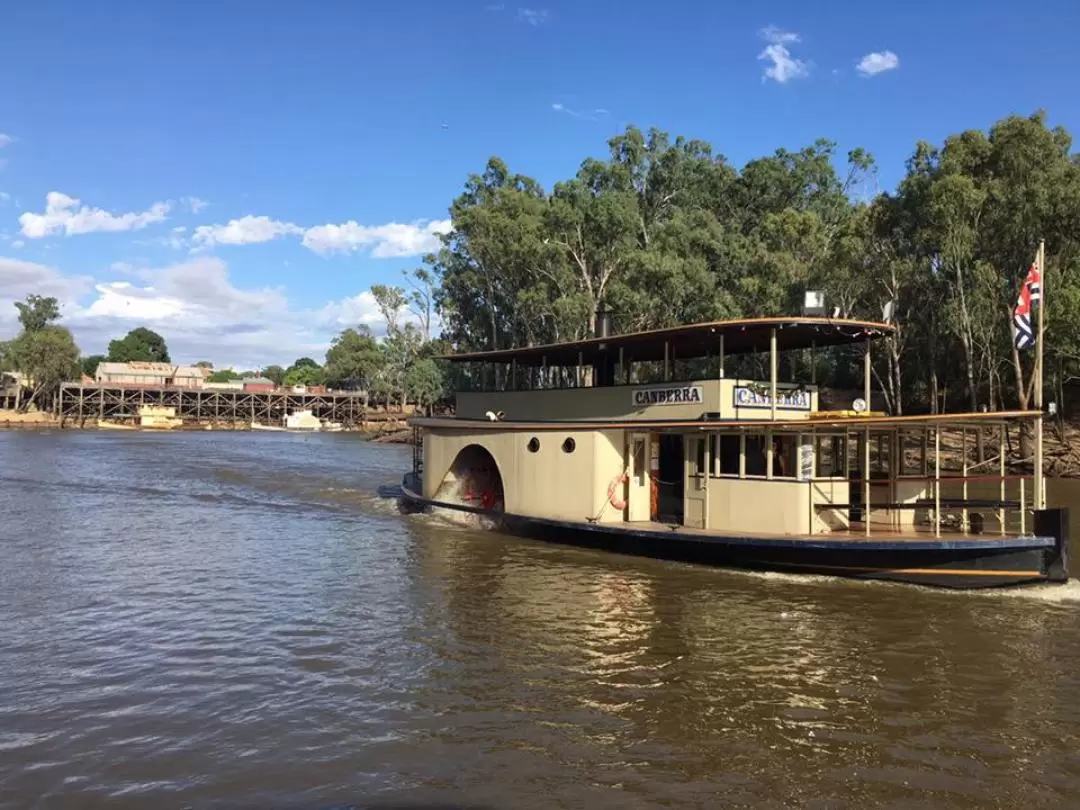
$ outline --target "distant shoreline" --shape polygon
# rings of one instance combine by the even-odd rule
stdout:
[[[265,432],[252,430],[250,424],[234,423],[195,423],[169,428],[155,428],[117,423],[105,427],[99,426],[95,420],[81,425],[70,422],[62,425],[51,413],[23,413],[0,409],[0,430],[43,430],[133,433],[250,432]],[[412,435],[401,416],[390,414],[381,414],[382,418],[366,420],[359,427],[337,431],[309,431],[314,433],[335,432],[361,435],[364,439],[380,443],[410,443]]]

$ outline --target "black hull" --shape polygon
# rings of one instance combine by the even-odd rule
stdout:
[[[979,589],[1067,581],[1067,520],[1063,510],[1048,510],[1036,514],[1036,536],[1019,538],[990,538],[961,541],[949,540],[904,539],[884,541],[849,539],[793,538],[789,540],[684,533],[674,530],[635,527],[624,523],[593,524],[511,515],[462,505],[430,501],[410,489],[408,476],[401,493],[412,509],[445,508],[478,514],[498,520],[502,529],[513,534],[561,544],[606,550],[612,552],[739,569],[834,576],[898,582],[954,589]]]

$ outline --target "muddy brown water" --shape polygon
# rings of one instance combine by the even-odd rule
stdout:
[[[375,490],[398,481],[409,460],[409,448],[365,443],[347,435],[0,432],[0,808],[285,808],[470,806],[496,808],[806,807],[1062,808],[1080,805],[1080,584],[964,594],[832,579],[738,573],[541,544],[462,527],[438,518],[402,515]],[[1050,482],[1050,501],[1077,500],[1078,482]]]

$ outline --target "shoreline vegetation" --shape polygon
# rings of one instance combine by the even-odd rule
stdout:
[[[1019,291],[1044,243],[1039,319],[1044,319],[1045,473],[1080,477],[1080,160],[1069,132],[1041,112],[1003,117],[988,127],[953,133],[939,143],[916,142],[894,188],[880,190],[874,156],[860,147],[845,153],[824,137],[798,150],[780,148],[735,166],[707,141],[629,125],[596,156],[586,156],[572,175],[546,186],[494,156],[468,177],[449,207],[450,228],[420,266],[403,272],[402,286],[374,285],[371,289],[387,331],[379,336],[363,325],[346,328],[331,342],[322,365],[311,358],[249,372],[214,370],[211,379],[262,374],[275,385],[315,385],[368,394],[371,403],[387,410],[439,407],[454,390],[565,385],[572,375],[553,368],[539,378],[504,369],[477,369],[440,360],[446,354],[566,342],[594,336],[600,311],[609,315],[613,335],[706,321],[800,314],[808,292],[821,293],[826,311],[839,317],[891,322],[894,328],[872,355],[873,389],[888,414],[903,415],[1033,409],[1036,351],[1016,348],[1014,316]],[[33,294],[17,304],[22,332],[0,346],[0,370],[14,370],[32,382],[21,408],[47,410],[63,381],[92,373],[101,356],[82,357],[54,299]],[[860,353],[838,349],[781,358],[780,381],[815,379],[821,388],[859,390],[863,373]],[[141,327],[109,345],[109,361],[166,360],[165,338]],[[762,356],[727,357],[728,375],[760,380],[768,373]],[[1031,435],[1011,436],[1008,454],[1013,469],[1031,468]],[[703,372],[693,361],[675,362],[675,378],[688,380]],[[635,385],[658,381],[660,370],[642,365]]]

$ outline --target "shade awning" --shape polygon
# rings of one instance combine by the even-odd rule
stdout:
[[[720,352],[722,338],[724,354],[729,355],[769,351],[771,334],[776,331],[778,351],[786,351],[821,346],[850,344],[887,335],[895,331],[891,325],[868,321],[804,317],[779,317],[708,322],[663,329],[540,346],[446,355],[438,358],[452,362],[509,363],[527,366],[575,366],[580,362],[586,365],[598,364],[611,357],[617,358],[621,348],[627,362],[663,361],[667,355],[682,360],[714,356]]]

